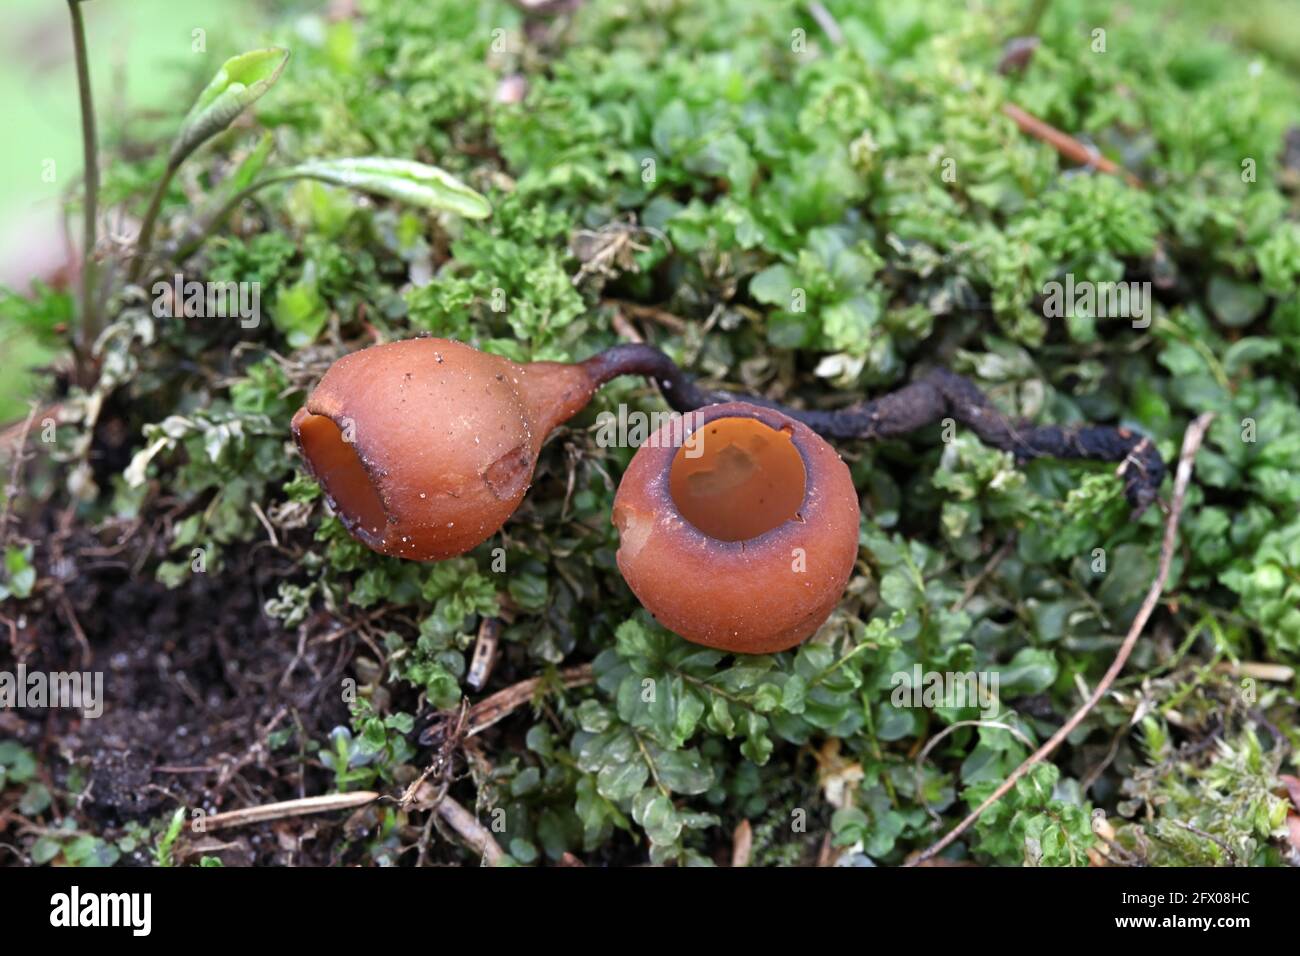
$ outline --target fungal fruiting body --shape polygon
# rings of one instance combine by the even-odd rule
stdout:
[[[550,431],[582,410],[599,386],[619,375],[636,374],[652,379],[671,408],[688,416],[665,425],[637,451],[616,494],[613,518],[622,538],[617,562],[632,591],[665,626],[693,642],[741,653],[768,653],[790,648],[815,632],[838,602],[857,558],[859,507],[848,469],[822,436],[869,439],[899,435],[949,416],[969,427],[986,443],[1026,458],[1053,457],[1124,461],[1125,492],[1138,514],[1153,501],[1167,469],[1153,441],[1124,428],[1014,425],[971,382],[940,367],[887,395],[837,411],[797,410],[739,401],[730,393],[702,390],[667,355],[643,343],[616,345],[578,363],[516,363],[451,340],[420,338],[372,347],[337,360],[292,420],[292,431],[310,471],[350,533],[376,552],[412,560],[437,560],[463,553],[490,537],[514,512],[531,482],[539,451]]]
[[[437,560],[461,554],[487,539],[512,515],[530,484],[539,451],[548,433],[588,404],[596,384],[583,366],[548,362],[519,364],[448,339],[418,338],[375,346],[344,356],[331,366],[292,421],[292,432],[310,471],[348,531],[370,548],[386,555],[418,560]]]
[[[616,560],[623,576],[642,604],[668,629],[693,642],[738,653],[770,653],[791,648],[815,632],[839,602],[858,554],[860,508],[849,470],[834,449],[808,427],[776,410],[739,402],[708,406],[664,425],[639,448],[619,484],[612,516],[621,536]]]

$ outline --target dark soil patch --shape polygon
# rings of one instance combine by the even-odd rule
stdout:
[[[184,805],[190,817],[332,791],[332,777],[314,758],[333,725],[347,724],[348,711],[337,690],[354,653],[351,640],[311,641],[284,630],[261,611],[266,591],[292,568],[287,558],[264,545],[227,551],[221,570],[194,575],[174,591],[134,571],[145,543],[138,536],[117,555],[82,529],[64,535],[52,534],[37,543],[40,599],[24,604],[25,615],[13,617],[8,640],[0,641],[0,670],[81,671],[103,672],[103,716],[85,720],[77,710],[0,711],[0,736],[15,737],[37,752],[52,791],[64,791],[76,775],[86,782],[74,804],[55,803],[83,829],[110,838],[130,822],[147,823]],[[190,833],[186,845],[197,853],[204,848],[231,863],[328,863],[337,840],[299,840],[303,833],[319,834],[342,823],[337,814],[212,834]],[[271,753],[267,736],[278,729],[286,743]]]

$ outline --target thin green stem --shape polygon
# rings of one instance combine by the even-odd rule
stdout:
[[[128,282],[138,282],[151,248],[154,231],[163,199],[177,169],[177,163],[169,162],[152,195],[149,206],[144,216],[132,263],[128,275]]]
[[[216,213],[206,219],[197,229],[193,237],[189,239],[173,254],[173,258],[178,261],[185,259],[209,238],[213,232],[235,208],[252,195],[266,187],[278,183],[311,177],[295,171],[290,171],[271,175],[250,185],[237,193],[219,207]]]
[[[1033,0],[1032,4],[1020,32],[1019,36],[1037,36],[1042,20],[1050,5],[1050,0]]]
[[[88,355],[99,333],[98,312],[95,296],[95,252],[97,244],[97,211],[99,184],[96,124],[83,18],[80,8],[81,0],[68,0],[72,26],[82,125],[84,173],[83,244],[80,290],[82,355]]]
[[[631,733],[648,768],[653,782],[663,796],[671,798],[671,790],[660,781],[658,769],[641,736],[633,729]]]
[[[885,762],[885,756],[878,739],[874,721],[873,702],[867,693],[862,693],[862,698],[865,725],[872,754],[875,760],[882,765],[880,779],[886,790],[892,806],[897,810],[900,806],[898,795],[889,772],[889,768],[884,766]],[[920,792],[918,787],[918,797]]]

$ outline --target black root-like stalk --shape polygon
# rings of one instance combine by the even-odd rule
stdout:
[[[1038,425],[1012,422],[999,412],[973,382],[944,368],[933,368],[897,391],[835,411],[795,409],[761,397],[702,389],[665,354],[650,345],[620,344],[596,355],[582,363],[601,384],[626,373],[652,379],[671,408],[684,413],[715,403],[740,401],[775,409],[807,425],[826,438],[894,438],[949,418],[971,429],[987,445],[1013,453],[1019,462],[1042,457],[1120,462],[1126,496],[1137,517],[1154,501],[1167,470],[1151,438],[1121,427]]]

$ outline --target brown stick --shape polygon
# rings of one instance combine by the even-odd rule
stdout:
[[[1242,662],[1237,663],[1229,662],[1222,662],[1214,669],[1219,672],[1231,674],[1238,677],[1244,677],[1273,682],[1289,683],[1295,678],[1295,669],[1289,665],[1265,662]]]
[[[969,603],[987,579],[991,576],[1010,553],[1016,542],[1014,533],[1001,545],[988,562],[975,577],[968,582],[963,591],[963,595],[953,604],[950,610],[959,611]]]
[[[1174,483],[1173,495],[1162,542],[1158,571],[1136,616],[1109,669],[1085,703],[1036,751],[1032,754],[987,798],[952,830],[924,851],[906,862],[904,866],[915,866],[941,852],[977,821],[986,810],[1009,792],[1014,785],[1033,765],[1049,756],[1099,703],[1123,668],[1155,607],[1159,602],[1167,580],[1176,544],[1178,523],[1183,509],[1186,491],[1191,477],[1194,459],[1215,413],[1204,413],[1192,422],[1185,433]]]
[[[479,733],[503,719],[520,706],[532,699],[533,695],[544,682],[544,678],[530,678],[504,689],[473,705],[468,712],[468,726],[465,732],[466,737]],[[565,669],[559,675],[564,687],[571,688],[586,685],[593,680],[592,667],[588,664]]]
[[[626,316],[621,308],[615,308],[611,320],[611,326],[623,339],[636,343],[643,343],[644,339],[640,333]]]
[[[843,32],[838,23],[826,7],[816,0],[812,0],[807,5],[810,14],[826,35],[829,42],[834,46],[839,46],[843,44],[844,40]]]
[[[488,865],[496,865],[505,854],[490,833],[463,807],[449,796],[444,795],[437,806],[437,815],[472,849],[480,854]]]
[[[54,403],[42,409],[33,406],[22,420],[15,420],[0,427],[0,460],[6,459],[19,452],[26,443],[26,437],[34,419],[57,418],[62,407],[61,403]]]
[[[208,816],[201,822],[203,832],[224,828],[330,811],[360,807],[379,799],[379,794],[372,791],[360,791],[352,793],[331,794],[250,807]]]
[[[1002,111],[1015,122],[1022,132],[1047,143],[1068,159],[1078,164],[1095,168],[1106,173],[1121,176],[1131,186],[1141,189],[1142,183],[1138,178],[1077,139],[1030,114],[1012,103],[1003,103]]]
[[[38,406],[33,403],[13,442],[12,464],[8,482],[4,491],[5,502],[3,510],[0,514],[0,549],[7,545],[9,538],[9,524],[12,517],[12,507],[21,490],[20,479],[23,465],[26,459],[25,448],[32,424],[38,411]],[[8,439],[8,429],[4,438]]]
[[[467,683],[473,690],[478,691],[486,685],[496,660],[499,636],[501,632],[502,623],[500,619],[495,617],[485,617],[479,628],[467,676]]]
[[[650,320],[669,329],[674,332],[683,333],[689,324],[684,319],[658,307],[621,299],[608,298],[603,300],[603,304],[610,305],[622,310],[634,318]]]
[[[751,858],[753,838],[752,826],[748,819],[742,819],[733,832],[733,842],[731,862],[732,867],[747,867]]]

